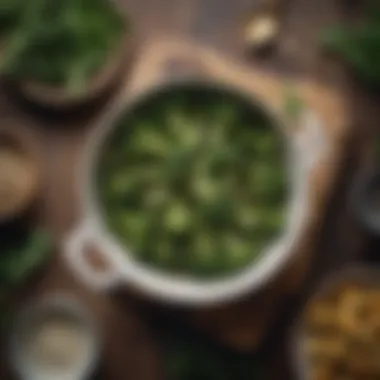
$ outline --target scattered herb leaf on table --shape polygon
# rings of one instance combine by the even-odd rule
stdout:
[[[52,244],[50,235],[45,231],[41,229],[32,229],[28,232],[9,229],[0,239],[0,288],[6,291],[19,284],[26,279],[38,268],[45,263],[48,258],[51,251]]]
[[[154,313],[149,315],[149,320],[163,353],[165,376],[171,380],[255,380],[264,378],[264,369],[256,352],[248,353],[243,353],[235,352],[220,346],[216,343],[211,341],[201,334],[188,328],[174,320],[168,320],[164,318],[155,316]]]
[[[259,378],[259,369],[254,357],[250,356],[249,357],[236,355],[226,356],[217,351],[204,346],[197,342],[191,342],[181,341],[169,348],[166,353],[167,369],[170,379],[177,380],[236,380],[254,380]]]
[[[286,116],[292,120],[293,121],[297,121],[305,107],[304,101],[302,99],[296,91],[292,88],[287,88],[285,89],[284,96],[284,107]]]
[[[4,227],[0,227],[0,330],[7,327],[12,318],[12,312],[9,308],[8,303],[9,294],[26,280],[47,261],[51,253],[52,243],[50,235],[45,231],[41,229],[29,229],[25,230],[25,226],[20,227],[19,225],[15,226],[11,224]]]

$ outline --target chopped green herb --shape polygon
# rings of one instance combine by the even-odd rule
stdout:
[[[103,206],[109,228],[124,244],[131,248],[135,258],[152,267],[185,275],[204,278],[222,276],[238,271],[254,261],[283,228],[286,205],[287,185],[285,161],[282,154],[282,141],[268,116],[232,96],[228,97],[215,90],[192,90],[185,87],[145,101],[130,113],[124,114],[106,141],[100,157],[97,179],[99,201]]]
[[[13,235],[6,236],[0,240],[0,288],[7,289],[17,285],[33,273],[33,271],[45,262],[51,250],[51,239],[49,234],[43,230],[30,231],[26,234],[23,232],[19,233],[17,232]]]

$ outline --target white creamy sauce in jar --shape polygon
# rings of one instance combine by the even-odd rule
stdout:
[[[50,315],[36,322],[31,327],[27,339],[25,348],[28,359],[32,364],[36,368],[43,373],[49,373],[54,374],[71,372],[80,367],[89,358],[90,352],[90,337],[88,332],[85,327],[78,321],[70,316],[63,314]]]

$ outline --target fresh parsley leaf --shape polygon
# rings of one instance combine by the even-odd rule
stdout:
[[[16,285],[32,274],[34,270],[44,263],[47,259],[51,249],[51,238],[49,234],[42,230],[37,230],[30,233],[30,235],[21,246],[16,246],[11,248],[5,249],[0,256],[0,284],[5,285],[8,287]]]
[[[301,113],[304,108],[304,103],[300,96],[291,88],[287,88],[285,91],[284,96],[284,107],[286,115],[292,120],[297,120],[299,117]]]

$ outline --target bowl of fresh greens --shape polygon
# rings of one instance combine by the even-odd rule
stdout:
[[[83,204],[84,219],[66,240],[66,257],[71,267],[81,278],[98,289],[106,289],[119,284],[128,283],[151,296],[166,301],[194,305],[224,302],[260,288],[290,259],[309,216],[309,209],[307,172],[315,165],[318,144],[311,143],[309,129],[305,127],[304,139],[292,139],[280,120],[259,101],[233,87],[214,83],[191,81],[181,81],[176,83],[161,85],[122,107],[116,106],[95,131],[79,173]],[[101,270],[93,268],[86,258],[86,244],[94,244],[104,256],[105,267]],[[311,121],[310,128],[320,127]]]
[[[125,17],[112,1],[106,0],[31,0],[26,2],[21,0],[5,0],[0,6],[0,33],[3,42],[0,59],[0,73],[13,90],[35,103],[56,108],[80,104],[98,97],[114,84],[124,66],[131,47],[130,29]]]

